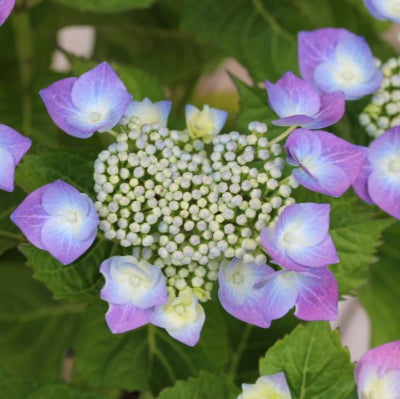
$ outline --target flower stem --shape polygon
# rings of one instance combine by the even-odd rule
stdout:
[[[290,126],[286,131],[274,139],[269,142],[269,144],[270,146],[276,143],[278,143],[283,140],[290,135],[291,132],[297,128],[297,126]]]
[[[106,132],[108,133],[112,136],[114,137],[118,137],[118,133],[113,130],[112,131],[111,129]]]

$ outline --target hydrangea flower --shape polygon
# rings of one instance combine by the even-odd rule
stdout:
[[[328,232],[329,224],[330,204],[305,203],[289,205],[281,213],[275,226],[267,227],[261,231],[261,243],[264,247],[268,255],[278,264],[290,270],[303,270],[308,267],[321,267],[336,263],[339,261],[335,247],[331,237]]]
[[[316,268],[305,271],[294,271],[284,270],[276,271],[267,265],[245,264],[242,259],[235,259],[226,267],[221,267],[219,274],[219,298],[224,309],[237,318],[246,322],[262,327],[269,327],[272,320],[283,317],[292,307],[296,306],[295,316],[304,320],[333,320],[337,319],[338,287],[336,281],[332,273],[325,267]]]
[[[65,182],[59,180],[41,187],[30,193],[11,215],[11,220],[19,227],[26,237],[34,246],[47,251],[64,265],[71,263],[85,252],[92,244],[96,236],[99,220],[94,205],[88,196],[79,192],[76,188]]]
[[[372,15],[376,18],[380,20],[390,20],[397,23],[400,23],[400,2],[397,0],[364,0],[364,3]]]
[[[6,20],[9,16],[15,5],[16,1],[17,0],[0,0],[0,26],[3,25]]]
[[[150,264],[144,260],[138,260],[132,256],[114,256],[103,261],[100,267],[100,272],[104,275],[106,283],[101,292],[101,298],[109,303],[109,309],[106,315],[106,320],[110,330],[114,333],[120,333],[128,331],[149,323],[155,306],[162,305],[167,302],[167,291],[165,279],[159,267]]]
[[[132,97],[127,91],[124,85],[108,63],[104,62],[77,78],[73,77],[62,79],[39,92],[50,115],[57,126],[68,134],[80,138],[89,138],[95,131],[104,132],[110,130],[119,122],[129,105]]]
[[[29,149],[31,145],[31,140],[6,125],[0,124],[0,189],[10,192],[14,190],[14,174],[16,165],[18,164],[24,155]]]
[[[178,296],[170,293],[168,302],[166,305],[157,307],[151,317],[151,321],[153,324],[166,329],[167,332],[174,338],[190,346],[194,346],[198,342],[203,325],[205,321],[205,315],[203,307],[199,303],[197,298],[193,293],[191,289],[181,290]]]
[[[400,340],[382,345],[368,351],[362,356],[357,364],[355,371],[355,377],[357,384],[359,399],[400,399]]]
[[[345,101],[343,92],[338,92],[321,95],[316,89],[307,82],[299,78],[290,72],[286,72],[284,75],[276,84],[266,81],[269,103],[272,109],[279,115],[280,119],[272,121],[272,123],[279,126],[289,126],[293,125],[302,126],[311,129],[316,129],[325,127],[333,124],[342,118],[345,110]]]
[[[395,218],[400,219],[400,127],[394,127],[375,139],[370,145],[367,157],[364,162],[363,167],[353,186],[357,194],[368,203],[375,204],[383,210]]]
[[[161,101],[153,103],[147,97],[142,101],[131,101],[131,102],[128,108],[125,112],[123,119],[124,122],[128,123],[131,118],[135,117],[139,118],[141,124],[145,124],[158,123],[162,126],[166,126],[172,103],[168,100]]]
[[[299,61],[301,73],[304,79],[324,93],[330,93],[341,91],[345,93],[345,98],[352,100],[360,98],[379,89],[382,81],[382,73],[377,67],[370,49],[364,38],[356,35],[345,29],[324,28],[308,32],[300,32],[298,36]]]
[[[268,375],[262,376],[258,378],[255,384],[242,384],[242,392],[237,399],[267,399],[271,398],[280,399],[291,399],[291,394],[284,373],[281,372],[273,375]]]
[[[312,131],[304,129],[298,129],[293,131],[286,142],[285,147],[288,158],[288,163],[293,166],[299,166],[292,173],[298,183],[311,190],[335,197],[341,196],[355,181],[360,171],[367,152],[365,147],[357,146],[349,143],[333,134],[323,131]]]
[[[211,108],[207,105],[204,105],[202,110],[200,110],[195,106],[188,104],[185,109],[186,122],[189,134],[193,139],[201,138],[204,142],[209,143],[221,130],[227,119],[227,112],[219,109]]]

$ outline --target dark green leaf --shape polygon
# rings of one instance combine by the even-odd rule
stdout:
[[[120,12],[132,9],[139,8],[146,8],[150,6],[155,0],[52,0],[58,3],[63,4],[70,7],[76,8],[82,11],[105,12]]]
[[[353,366],[350,362],[348,350],[342,347],[338,331],[331,331],[329,323],[325,322],[313,322],[298,326],[290,335],[279,341],[267,351],[266,355],[260,362],[260,375],[268,375],[284,371],[293,399],[338,399],[346,398],[352,391],[354,387]]]

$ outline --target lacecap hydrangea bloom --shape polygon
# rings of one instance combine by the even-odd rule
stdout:
[[[16,166],[31,146],[31,140],[8,126],[0,124],[0,189],[10,192],[14,190],[14,175]]]
[[[376,64],[371,51],[367,43],[363,38],[352,33],[345,29],[331,28],[325,28],[307,32],[300,32],[298,36],[298,46],[300,70],[304,79],[323,93],[343,92],[348,100],[358,99],[379,89],[382,81],[382,73]]]
[[[395,341],[388,343],[367,351],[360,359],[357,364],[355,371],[355,378],[357,383],[358,399],[399,399],[400,395],[400,341]]]
[[[15,5],[16,1],[17,0],[0,0],[0,26],[3,25],[6,20],[9,16]]]
[[[400,127],[398,126],[389,130],[377,138],[370,144],[368,152],[361,171],[353,185],[356,192],[363,200],[371,204],[375,204],[383,210],[395,218],[400,219]]]
[[[334,124],[342,118],[345,110],[345,101],[343,92],[337,92],[325,94],[321,94],[312,85],[296,76],[290,72],[286,72],[283,77],[274,84],[266,80],[266,85],[270,107],[279,115],[280,119],[272,121],[273,124],[281,126],[291,126],[295,125],[304,127],[310,129],[319,129]]]
[[[242,384],[242,392],[237,399],[281,399],[291,399],[292,397],[284,373],[279,373],[272,375],[267,375],[259,377],[255,383],[256,384]]]
[[[400,23],[400,0],[364,0],[364,4],[365,4],[367,8],[374,17],[380,20],[390,20],[397,23]]]
[[[29,241],[38,248],[48,251],[51,255],[64,264],[68,264],[74,261],[90,247],[96,236],[99,219],[93,204],[87,195],[79,192],[76,188],[65,182],[58,180],[54,182],[41,187],[30,193],[11,215],[11,219],[21,230]]]

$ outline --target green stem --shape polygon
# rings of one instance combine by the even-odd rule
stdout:
[[[113,130],[108,130],[107,133],[108,133],[112,136],[114,137],[118,137],[118,133]]]
[[[7,238],[14,239],[18,241],[21,241],[23,239],[23,235],[16,233],[12,233],[2,230],[0,232],[0,236],[6,237]]]
[[[269,144],[270,146],[283,140],[290,135],[291,132],[297,128],[297,126],[290,126],[286,131],[274,139],[269,142]]]
[[[32,34],[30,27],[29,14],[24,8],[20,8],[20,10],[16,10],[12,15],[13,28],[15,36],[16,50],[18,60],[18,64],[20,76],[20,85],[22,93],[22,127],[25,135],[29,135],[31,127],[32,117],[31,81],[32,81],[33,47]]]

